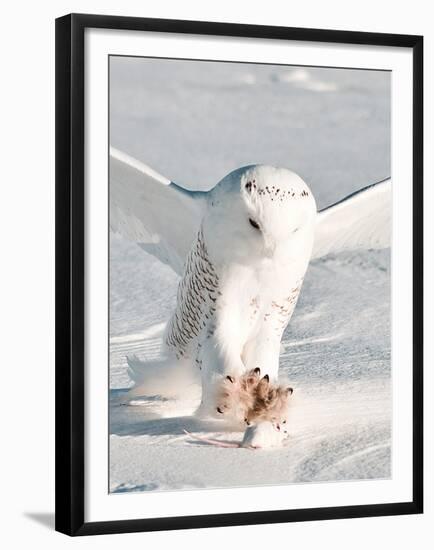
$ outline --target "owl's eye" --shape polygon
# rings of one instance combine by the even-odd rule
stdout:
[[[260,230],[260,227],[258,223],[254,220],[250,218],[249,217],[249,222],[251,226],[258,230]]]

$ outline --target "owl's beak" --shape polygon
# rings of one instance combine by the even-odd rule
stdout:
[[[276,245],[275,240],[271,238],[266,235],[264,235],[264,250],[265,256],[269,258],[273,257],[275,251]]]

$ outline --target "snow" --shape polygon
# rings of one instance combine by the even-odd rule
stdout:
[[[141,360],[158,359],[164,327],[174,307],[178,277],[170,268],[118,236],[110,235],[110,490],[115,493],[134,491],[169,490],[381,478],[390,477],[391,405],[390,320],[390,251],[349,252],[311,262],[296,310],[282,341],[281,372],[294,388],[288,440],[283,448],[259,451],[239,448],[216,448],[187,436],[184,431],[216,439],[240,442],[243,433],[224,429],[219,421],[201,422],[192,415],[198,400],[197,388],[180,400],[150,396],[125,406],[125,395],[132,381],[128,378],[126,355]],[[266,163],[287,167],[301,174],[314,192],[319,209],[356,190],[390,175],[390,72],[262,66],[242,64],[111,58],[111,144],[145,163],[168,178],[193,189],[208,189],[233,168],[252,163]]]

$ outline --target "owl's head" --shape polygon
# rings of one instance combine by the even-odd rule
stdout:
[[[265,255],[272,256],[276,250],[289,244],[299,232],[304,233],[309,232],[313,234],[313,229],[317,210],[315,200],[311,191],[305,182],[295,173],[287,169],[261,165],[254,165],[241,168],[231,173],[218,183],[211,193],[209,216],[215,230],[229,238],[240,239],[246,244],[246,251],[250,253],[255,249],[261,250]]]

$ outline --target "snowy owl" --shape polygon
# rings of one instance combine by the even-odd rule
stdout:
[[[247,166],[233,171],[209,191],[190,191],[168,180],[140,162],[113,148],[110,152],[110,228],[131,240],[169,266],[180,276],[176,306],[165,333],[165,358],[160,362],[162,379],[168,364],[200,371],[202,391],[200,414],[235,419],[248,424],[257,421],[272,422],[278,427],[286,421],[287,404],[293,389],[279,382],[279,358],[281,338],[295,308],[309,261],[327,254],[355,248],[380,248],[389,246],[391,219],[391,179],[367,187],[318,213],[314,195],[301,177],[287,169],[260,165]],[[132,373],[137,385],[145,381],[147,372]]]

